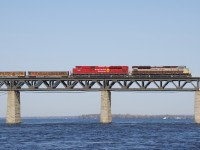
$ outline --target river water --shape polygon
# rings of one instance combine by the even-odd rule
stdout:
[[[112,124],[103,124],[99,123],[99,119],[67,118],[23,118],[23,122],[19,125],[14,125],[10,126],[5,124],[5,119],[0,119],[0,149],[3,150],[7,149],[12,150],[51,150],[56,149],[60,150],[71,149],[87,149],[117,150],[148,149],[160,149],[167,150],[171,149],[178,150],[193,150],[200,149],[200,125],[194,124],[193,119],[150,119],[152,118],[144,119],[126,119],[114,118]]]

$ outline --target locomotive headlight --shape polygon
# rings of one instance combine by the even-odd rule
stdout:
[[[188,74],[192,73],[187,69],[185,69],[184,68],[183,73]]]
[[[188,70],[184,69],[183,72],[184,73],[188,73]]]

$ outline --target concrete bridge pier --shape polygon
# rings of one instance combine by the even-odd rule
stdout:
[[[109,91],[101,91],[101,107],[100,122],[103,123],[110,123],[112,122],[111,107],[111,92]]]
[[[20,92],[18,91],[8,91],[7,107],[6,122],[8,124],[17,124],[21,122],[20,106]]]
[[[195,94],[195,102],[194,106],[195,104],[194,109],[194,115],[195,123],[196,123],[200,124],[200,91],[196,91]]]

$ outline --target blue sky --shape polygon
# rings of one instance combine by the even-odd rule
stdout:
[[[103,0],[99,1],[89,0],[82,1],[80,0],[68,1],[62,0],[56,1],[50,0],[36,1],[28,1],[22,0],[16,1],[13,0],[9,1],[0,1],[0,51],[1,57],[0,70],[5,71],[27,71],[36,70],[40,71],[53,70],[70,70],[77,65],[126,65],[130,66],[135,65],[185,65],[189,67],[194,76],[200,76],[199,62],[200,50],[200,1],[196,0],[167,0],[163,1],[157,0],[108,0]],[[100,112],[100,92],[72,93],[21,93],[21,106],[22,116],[76,115]],[[131,114],[193,114],[194,108],[194,93],[164,93],[112,92],[112,113]],[[6,94],[0,97],[0,117],[5,116],[6,112]]]

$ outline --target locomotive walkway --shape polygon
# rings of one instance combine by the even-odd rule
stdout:
[[[111,91],[184,91],[188,91],[195,92],[195,107],[194,105],[195,110],[194,115],[195,119],[195,123],[200,123],[200,77],[182,78],[135,78],[128,76],[129,77],[121,78],[71,78],[73,77],[65,78],[32,78],[28,77],[12,78],[0,78],[0,91],[8,91],[8,104],[6,120],[7,124],[15,124],[21,122],[20,107],[20,91],[80,91],[101,91],[101,111],[100,118],[102,123],[108,123],[112,122],[111,111]]]

